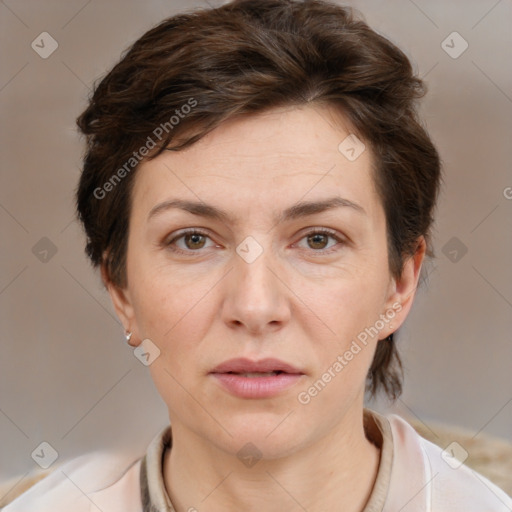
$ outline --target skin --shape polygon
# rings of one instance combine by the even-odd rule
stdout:
[[[337,148],[352,130],[342,116],[327,106],[310,106],[279,109],[226,122],[191,147],[179,152],[168,151],[140,165],[134,186],[127,255],[127,287],[118,288],[102,273],[120,321],[133,335],[130,343],[135,346],[148,337],[162,352],[149,368],[156,386],[168,408],[174,442],[164,461],[164,482],[177,512],[195,508],[201,511],[323,511],[327,510],[362,511],[370,495],[377,473],[380,450],[366,438],[363,426],[364,383],[378,342],[400,327],[411,308],[425,251],[425,241],[420,238],[417,252],[406,261],[400,279],[393,278],[389,271],[385,215],[372,178],[372,157],[368,148],[354,161],[349,161]],[[305,372],[298,383],[273,398],[243,399],[227,393],[209,373],[219,363],[237,356],[256,360],[274,356]],[[308,389],[346,351],[358,334],[399,303],[402,309],[306,406],[298,402],[298,394]],[[277,224],[273,218],[296,202],[326,199],[337,195],[358,204],[364,212],[345,206]],[[172,198],[202,201],[228,211],[234,221],[214,220],[176,209],[167,209],[147,220],[152,207]],[[254,262],[248,264],[235,250],[248,235],[254,238],[264,251]],[[250,469],[235,454],[249,441],[262,453],[262,459]],[[202,228],[208,236],[169,241],[184,228]],[[334,230],[340,241],[329,236],[307,237],[314,227]],[[187,252],[181,255],[171,250],[172,246]]]

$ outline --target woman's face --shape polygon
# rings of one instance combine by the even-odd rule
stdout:
[[[161,353],[150,365],[151,375],[168,409],[174,431],[188,432],[234,455],[249,441],[270,459],[310,445],[361,415],[365,380],[377,343],[399,327],[410,308],[423,254],[407,261],[402,280],[394,280],[389,273],[385,215],[372,179],[370,150],[352,139],[341,116],[324,107],[287,108],[227,122],[188,149],[178,152],[166,151],[154,160],[140,164],[134,184],[127,257],[127,288],[108,287],[117,311],[135,344],[149,338]],[[244,358],[257,366],[237,365],[217,366],[235,358]],[[272,358],[280,361],[258,367],[260,361]],[[275,375],[267,372],[281,368],[288,372]],[[169,202],[180,200],[183,207]],[[258,369],[266,376],[254,375]]]

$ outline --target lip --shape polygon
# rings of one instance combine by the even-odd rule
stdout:
[[[291,374],[303,374],[303,372],[291,365],[278,359],[272,358],[263,359],[259,361],[255,361],[245,358],[235,358],[224,362],[215,367],[210,373],[227,373],[231,372],[236,373],[259,372],[266,372],[279,371]]]
[[[296,384],[305,374],[295,367],[278,359],[269,358],[258,361],[254,361],[244,358],[236,358],[224,362],[213,369],[210,373],[222,386],[223,388],[231,394],[241,398],[268,398],[277,395]],[[277,375],[261,377],[245,377],[240,373],[259,372],[265,373],[275,371],[282,372]]]

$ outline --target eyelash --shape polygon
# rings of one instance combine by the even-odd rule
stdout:
[[[190,255],[195,252],[199,253],[201,250],[183,250],[172,246],[178,240],[188,235],[195,234],[210,238],[209,233],[198,228],[190,228],[179,232],[175,237],[165,243],[164,245],[174,252],[180,254]],[[336,232],[327,228],[322,228],[320,229],[313,229],[302,236],[300,240],[302,240],[307,237],[316,235],[317,234],[326,235],[336,240],[337,244],[329,249],[319,250],[311,250],[317,255],[325,255],[334,252],[339,244],[344,244],[345,240],[338,236]]]

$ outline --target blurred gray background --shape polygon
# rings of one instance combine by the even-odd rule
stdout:
[[[61,461],[92,450],[113,447],[141,452],[168,420],[165,406],[154,389],[147,370],[133,355],[97,274],[92,271],[83,252],[84,238],[74,218],[74,195],[83,147],[75,129],[75,117],[84,109],[91,85],[115,63],[124,49],[157,22],[179,11],[207,5],[201,1],[128,0],[6,0],[0,2],[0,60],[1,156],[0,221],[1,229],[0,312],[1,330],[0,373],[0,479],[26,475],[39,469],[30,454],[45,440],[55,448]],[[512,268],[512,129],[512,3],[508,0],[441,1],[411,0],[343,2],[360,9],[369,24],[403,49],[430,88],[421,111],[444,162],[445,177],[434,234],[436,254],[409,318],[398,339],[406,367],[404,395],[392,406],[385,400],[369,405],[383,412],[393,411],[414,416],[426,424],[437,421],[512,440]]]

